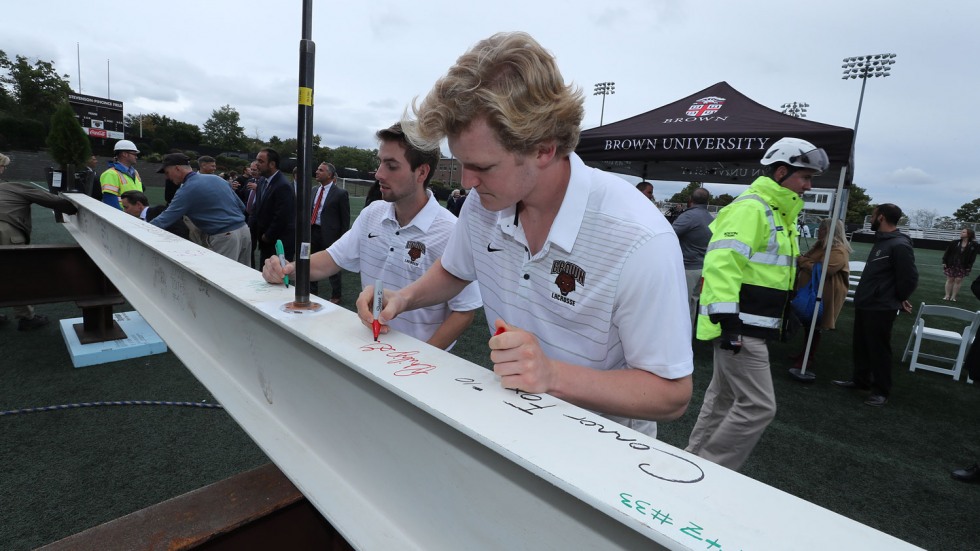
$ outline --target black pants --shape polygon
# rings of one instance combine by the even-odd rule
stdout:
[[[260,240],[258,245],[259,255],[259,259],[257,268],[261,271],[267,259],[276,254],[274,242],[270,243],[263,242]]]
[[[323,238],[320,226],[315,225],[311,227],[311,254],[325,250],[333,243],[326,243]],[[338,273],[328,278],[331,288],[331,299],[342,299],[342,277],[340,271]],[[317,281],[310,281],[310,293],[319,295],[318,290],[319,285]]]
[[[888,398],[892,384],[891,370],[892,366],[891,333],[897,314],[895,310],[875,310],[855,309],[853,340],[852,344],[854,368],[852,380],[859,385],[870,387],[874,393]]]
[[[259,243],[259,234],[254,228],[250,226],[250,229],[252,244],[250,259],[252,267],[262,271],[264,265],[260,264],[257,265],[255,253],[258,249]]]
[[[976,338],[971,345],[964,360],[964,369],[973,380],[976,381],[980,378],[980,338]]]

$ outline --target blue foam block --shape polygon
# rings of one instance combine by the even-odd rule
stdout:
[[[85,344],[81,344],[73,326],[82,323],[83,317],[60,320],[61,331],[68,347],[72,362],[75,368],[83,367],[166,352],[167,346],[137,311],[116,313],[112,317],[128,337],[124,339]]]

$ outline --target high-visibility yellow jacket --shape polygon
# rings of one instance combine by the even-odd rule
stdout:
[[[710,319],[711,314],[737,314],[742,322],[742,334],[767,339],[778,338],[782,327],[782,318],[793,287],[796,268],[795,258],[799,255],[797,217],[803,206],[802,198],[794,192],[781,186],[769,177],[759,177],[729,205],[722,209],[710,227],[713,233],[704,260],[703,281],[696,337],[700,340],[711,340],[721,335],[721,326]]]
[[[100,183],[103,194],[108,193],[113,195],[120,196],[127,191],[134,190],[142,192],[143,188],[141,180],[138,171],[134,171],[135,179],[111,166],[110,168],[103,172],[100,177]]]

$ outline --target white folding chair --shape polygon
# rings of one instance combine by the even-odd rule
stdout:
[[[980,311],[973,312],[959,308],[921,303],[906,347],[902,358],[903,362],[911,356],[910,371],[914,372],[917,369],[931,371],[952,376],[954,380],[959,380],[963,362],[970,345],[980,327]],[[922,341],[932,341],[957,347],[956,356],[944,356],[937,354],[921,352]],[[938,360],[946,364],[952,364],[951,367],[934,365],[923,363],[920,359]],[[958,332],[951,327],[962,328]]]
[[[849,276],[847,296],[844,301],[853,302],[855,293],[858,285],[860,281],[861,275],[866,266],[866,262],[860,261],[849,261]]]

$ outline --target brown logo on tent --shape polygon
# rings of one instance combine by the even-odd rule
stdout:
[[[710,97],[701,98],[695,101],[686,112],[687,115],[693,117],[698,117],[711,115],[719,111],[723,106],[725,99],[715,96],[708,96]]]

